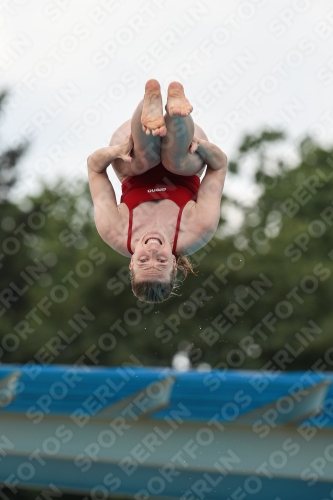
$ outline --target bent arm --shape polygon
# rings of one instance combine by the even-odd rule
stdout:
[[[197,206],[204,215],[209,218],[210,212],[216,212],[217,207],[220,215],[220,203],[222,195],[227,168],[227,158],[224,152],[215,145],[207,141],[199,140],[195,151],[203,158],[207,165],[207,169],[199,189],[197,201]]]
[[[120,145],[114,145],[102,148],[96,151],[89,156],[87,161],[88,165],[89,183],[93,200],[94,202],[103,193],[107,192],[115,203],[116,203],[113,189],[106,174],[107,167],[115,160],[119,158],[126,162],[131,162],[132,160],[130,154],[133,147],[133,140],[131,135],[128,135]]]
[[[208,154],[205,158],[207,165],[206,173],[201,183],[198,193],[197,201],[194,206],[194,213],[192,219],[191,229],[189,232],[185,241],[185,254],[191,254],[197,251],[208,243],[214,235],[218,226],[220,218],[220,206],[221,200],[227,168],[227,159],[225,154],[220,150],[221,154],[216,154],[216,149],[212,157],[212,164],[208,161]]]
[[[102,148],[96,151],[89,156],[87,160],[88,166],[88,170],[96,173],[100,173],[104,172],[109,165],[116,159],[119,157],[119,145],[111,146]]]
[[[227,165],[227,158],[225,154],[219,147],[212,143],[207,140],[199,139],[195,137],[194,138],[190,146],[190,153],[196,152],[203,160],[212,170],[221,170],[226,169]]]
[[[118,146],[110,146],[98,150],[90,155],[87,160],[89,185],[94,206],[104,203],[111,204],[112,207],[117,206],[116,199],[113,187],[108,178],[106,171],[107,167],[118,157]]]
[[[119,224],[119,216],[115,192],[113,187],[107,175],[106,170],[112,161],[117,158],[117,146],[101,148],[88,157],[87,163],[88,167],[88,177],[90,190],[94,206],[94,217],[97,230],[104,241],[110,244],[111,235]]]
[[[226,173],[227,169],[226,167],[219,170],[213,170],[210,165],[207,165],[207,169],[204,177],[199,189],[197,199],[196,208],[199,219],[204,227],[208,230],[210,228],[215,231],[218,225],[220,217],[220,207]]]
[[[106,170],[109,165],[118,158],[130,163],[132,159],[130,155],[133,145],[132,135],[128,135],[121,144],[106,147],[98,150],[88,157],[88,176],[90,189],[94,206],[94,217],[97,230],[104,241],[120,253],[124,254],[122,250],[124,235],[123,225],[118,208],[114,189],[107,175]]]
[[[133,148],[134,143],[131,134],[128,134],[125,138],[120,144],[112,145],[100,149],[96,151],[88,157],[88,169],[93,171],[97,173],[101,173],[105,171],[108,166],[116,159],[121,159],[126,162],[132,162],[131,152]]]
[[[221,200],[227,168],[227,157],[218,147],[206,141],[200,141],[197,150],[198,154],[203,157],[207,164],[207,169],[199,189],[196,207],[202,227],[209,233],[215,234],[220,218],[220,206]]]

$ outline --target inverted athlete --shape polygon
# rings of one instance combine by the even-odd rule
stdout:
[[[194,123],[190,114],[193,108],[185,96],[183,86],[176,81],[169,85],[164,117],[160,87],[156,80],[150,80],[146,83],[144,99],[140,102],[131,119],[124,123],[113,135],[109,146],[95,151],[88,159],[89,184],[94,205],[94,215],[97,230],[104,241],[120,254],[131,258],[129,266],[133,292],[143,302],[161,302],[169,298],[176,286],[177,270],[183,271],[184,276],[194,271],[186,256],[195,252],[205,245],[214,235],[220,219],[220,203],[227,167],[227,156],[215,145],[209,142],[203,130]],[[122,185],[121,203],[117,205],[115,192],[105,171],[111,164]],[[206,165],[206,172],[200,184],[200,178]]]

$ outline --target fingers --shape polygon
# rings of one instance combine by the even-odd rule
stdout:
[[[195,136],[194,135],[191,143],[192,152],[196,152],[200,145],[200,140]]]
[[[120,158],[124,161],[128,163],[131,163],[132,161],[132,157],[128,155],[120,155]]]
[[[189,147],[189,152],[192,154],[196,151],[198,147],[198,143],[196,139],[197,138],[194,138],[191,143]]]

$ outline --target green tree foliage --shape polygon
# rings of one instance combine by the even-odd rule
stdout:
[[[297,165],[272,159],[271,150],[277,140],[283,145],[283,134],[264,132],[255,136],[246,137],[240,148],[229,178],[241,179],[249,157],[255,168],[253,181],[261,192],[254,205],[249,207],[241,200],[223,199],[222,206],[233,205],[244,215],[241,227],[222,239],[217,238],[192,257],[197,264],[198,276],[189,276],[179,289],[178,296],[158,305],[141,304],[132,294],[128,278],[128,259],[117,254],[101,240],[94,226],[90,196],[86,184],[75,195],[61,184],[52,190],[46,189],[40,196],[30,199],[31,209],[23,213],[15,204],[3,204],[2,230],[1,285],[0,360],[7,363],[59,363],[116,366],[125,363],[150,366],[170,366],[171,360],[179,348],[187,350],[194,367],[204,362],[218,368],[236,368],[309,369],[320,357],[332,369],[327,360],[330,354],[333,314],[329,299],[332,295],[332,202],[333,170],[332,153],[307,140],[299,146]],[[222,219],[222,229],[227,223]]]
[[[21,144],[21,145],[4,150],[0,149],[0,202],[6,200],[10,190],[16,183],[18,179],[17,167],[19,160],[23,154],[26,150],[28,146],[27,144]],[[4,110],[6,100],[8,93],[4,91],[0,93],[0,115]],[[0,147],[1,149],[1,142]]]

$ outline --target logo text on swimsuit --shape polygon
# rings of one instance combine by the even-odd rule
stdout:
[[[148,189],[147,191],[148,193],[160,191],[166,191],[166,190],[165,186],[164,188],[160,188]]]

